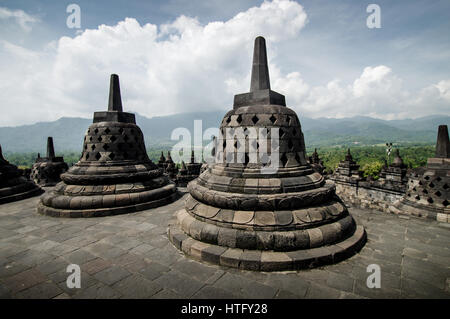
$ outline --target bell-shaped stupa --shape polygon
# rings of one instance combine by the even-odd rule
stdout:
[[[112,74],[111,78],[108,110],[94,113],[93,123],[88,129],[85,135],[82,155],[79,161],[65,173],[61,175],[62,182],[58,183],[53,192],[43,195],[38,206],[38,212],[46,215],[66,217],[93,217],[129,213],[167,204],[177,197],[176,187],[148,157],[145,146],[142,132],[136,124],[134,114],[122,111],[122,106],[118,75]]]
[[[55,156],[54,146],[52,137],[48,137],[47,142],[47,156],[43,158],[38,155],[35,164],[33,164],[30,176],[34,181],[37,184],[44,187],[54,186],[61,181],[60,175],[68,170],[68,165],[64,161],[63,157],[59,157]]]
[[[434,219],[443,222],[450,222],[450,144],[447,125],[439,125],[438,134],[436,146],[435,157],[428,159],[426,167],[421,167],[411,171],[408,177],[407,189],[405,195],[401,200],[397,202],[391,210],[395,213],[404,213]]]
[[[336,262],[353,254],[364,245],[366,235],[362,226],[357,226],[345,207],[335,193],[334,183],[326,181],[322,175],[314,171],[306,159],[304,139],[299,120],[295,112],[286,106],[284,96],[270,89],[265,39],[257,36],[255,42],[250,92],[234,96],[234,108],[226,114],[221,124],[219,137],[214,151],[216,158],[199,177],[188,184],[189,193],[183,210],[177,212],[177,221],[169,227],[169,238],[175,246],[191,257],[208,262],[244,269],[264,271],[298,269]],[[243,136],[235,133],[243,132]]]
[[[27,198],[41,194],[43,190],[33,182],[24,177],[22,171],[14,165],[9,163],[3,156],[1,145],[0,148],[0,204],[21,200]]]

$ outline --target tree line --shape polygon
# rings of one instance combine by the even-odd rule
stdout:
[[[350,148],[353,159],[359,164],[364,176],[371,176],[376,179],[384,164],[384,161],[388,159],[385,146],[381,145],[371,146],[361,146],[357,145]],[[426,165],[427,159],[434,156],[435,149],[435,145],[416,145],[410,146],[394,145],[390,157],[390,162],[394,161],[395,149],[398,148],[405,164],[410,168],[414,168]],[[329,173],[333,172],[337,167],[339,162],[345,159],[347,151],[347,147],[339,146],[341,147],[321,147],[316,149],[325,167],[325,171]],[[4,156],[7,160],[21,168],[31,168],[37,157],[37,152],[21,153],[5,152]],[[66,151],[55,154],[58,156],[63,156],[66,163],[70,166],[77,162],[81,156],[81,152],[70,151]],[[167,147],[147,148],[147,152],[150,159],[155,163],[159,160],[162,150],[167,157],[167,152],[172,148]],[[308,146],[307,151],[308,157],[314,152],[314,148]]]

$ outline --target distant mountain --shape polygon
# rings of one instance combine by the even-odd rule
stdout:
[[[338,119],[320,118],[315,119],[304,117],[300,117],[302,128],[305,138],[305,142],[308,147],[361,144],[370,145],[388,142],[403,143],[435,143],[438,125],[443,124],[450,125],[450,116],[429,116],[424,118],[387,121],[368,117],[358,117]],[[0,127],[0,143],[5,152],[40,152],[44,154],[46,147],[46,138],[53,135],[56,151],[81,151],[84,134],[86,130],[92,122],[92,119],[64,117],[52,122],[42,122],[34,124],[15,127]],[[202,130],[212,127],[217,127],[227,111],[215,111],[213,112],[200,112],[148,118],[137,114],[136,120],[144,134],[146,145],[150,147],[158,147],[172,145],[177,142],[170,139],[172,131],[179,127],[184,127],[193,132],[194,120],[202,119]]]

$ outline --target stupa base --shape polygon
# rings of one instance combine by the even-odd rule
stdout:
[[[45,192],[39,187],[32,182],[28,182],[24,185],[17,185],[13,187],[6,189],[0,189],[0,204],[2,204],[21,200],[40,195]]]
[[[362,226],[356,226],[355,230],[351,236],[341,241],[334,244],[313,248],[288,251],[282,251],[247,249],[232,248],[204,242],[195,239],[187,235],[182,229],[181,225],[176,221],[168,227],[168,235],[169,239],[176,248],[182,251],[186,255],[196,260],[218,265],[246,270],[261,271],[277,271],[296,270],[312,268],[324,265],[336,263],[350,257],[359,251],[364,245],[366,241],[366,232]],[[177,213],[181,215],[186,214],[185,210],[182,210]]]
[[[78,209],[64,209],[56,208],[44,205],[42,199],[37,206],[37,212],[43,215],[47,215],[53,217],[78,218],[100,217],[132,213],[148,209],[159,207],[171,203],[179,198],[180,196],[175,186],[172,184],[167,187],[167,189],[160,198],[157,198],[143,202],[138,203],[139,199],[139,193],[129,194],[124,194],[100,196],[81,196],[72,198],[74,204],[79,204],[80,208]],[[117,203],[120,201],[122,205],[112,206],[107,205]]]

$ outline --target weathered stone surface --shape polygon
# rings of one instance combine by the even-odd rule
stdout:
[[[186,211],[177,213],[178,223],[169,227],[174,229],[178,227],[189,236],[180,244],[178,238],[169,234],[169,238],[188,255],[196,259],[202,259],[199,250],[210,249],[204,255],[208,262],[249,270],[283,270],[310,267],[334,261],[333,257],[341,248],[323,248],[324,245],[334,245],[338,242],[355,236],[353,224],[341,221],[349,216],[345,207],[335,195],[335,184],[327,181],[305,158],[306,150],[300,122],[295,112],[286,107],[284,96],[271,90],[268,69],[265,39],[259,36],[255,41],[250,93],[235,95],[233,109],[224,116],[220,128],[221,135],[214,139],[215,162],[209,164],[199,177],[188,184],[189,195],[185,205]],[[275,170],[267,171],[268,148],[279,164]],[[305,249],[306,253],[293,259],[287,253]],[[182,164],[182,172],[186,175],[187,168]],[[266,139],[256,139],[256,136],[266,136]],[[359,236],[357,241],[362,241],[364,236]],[[314,253],[307,254],[314,247]],[[313,158],[318,162],[318,155]]]
[[[394,204],[395,209],[392,209],[393,212],[400,211],[401,213],[425,217],[447,222],[450,215],[450,151],[449,153],[450,144],[447,125],[439,126],[436,148],[436,154],[434,158],[429,158],[425,168],[420,168],[410,172],[408,180],[406,192],[403,198]]]
[[[0,147],[0,204],[16,201],[31,197],[36,196],[43,193],[43,190],[33,182],[27,179],[23,176],[22,171],[18,169],[15,165],[10,164],[3,156],[1,145]]]
[[[57,183],[61,181],[60,176],[63,173],[68,170],[68,165],[64,162],[63,157],[56,157],[55,154],[53,142],[53,138],[48,136],[47,143],[47,155],[45,158],[41,158],[38,153],[36,161],[31,170],[31,179],[38,185],[47,187],[56,185]]]
[[[202,250],[201,262],[184,258],[165,236],[152,233],[163,233],[176,211],[183,209],[183,198],[161,208],[147,210],[126,216],[110,216],[100,219],[64,220],[33,214],[38,198],[30,198],[22,201],[1,205],[0,213],[0,297],[5,298],[50,298],[58,290],[52,283],[64,292],[55,298],[162,298],[189,298],[197,296],[208,298],[236,297],[241,298],[279,298],[284,297],[307,298],[311,297],[322,298],[334,297],[343,298],[450,298],[447,279],[450,254],[448,244],[450,237],[449,227],[440,222],[384,213],[379,211],[350,208],[351,215],[365,227],[369,236],[368,242],[360,251],[349,259],[317,269],[300,268],[302,271],[260,272],[241,271],[220,266],[203,258],[205,252],[211,250],[212,259],[220,258],[220,251],[228,248],[215,245]],[[154,247],[160,247],[140,256],[129,252],[117,257],[100,258],[88,252],[65,259],[74,251],[99,241],[128,251],[144,241]],[[111,285],[104,284],[92,275],[114,265],[125,269],[132,274]],[[381,288],[375,291],[366,287],[367,265],[374,263],[380,265],[382,273]],[[67,276],[66,267],[72,263],[78,263],[82,270],[81,289],[67,289],[66,284]],[[307,249],[281,253],[289,256],[296,253],[305,253]],[[261,270],[264,266],[264,251],[261,255]],[[137,228],[142,224],[146,225],[144,232]],[[344,243],[347,252],[354,250]],[[52,241],[62,244],[53,247]],[[149,231],[149,225],[157,225]],[[355,234],[364,234],[357,229]],[[31,269],[36,270],[19,275]],[[152,295],[159,288],[163,289]],[[94,273],[89,274],[87,268]],[[352,282],[353,290],[349,290]]]
[[[134,114],[123,112],[122,107],[118,75],[111,75],[108,111],[104,112],[95,112],[93,123],[87,130],[84,140],[82,156],[78,162],[66,172],[61,175],[62,182],[38,204],[38,212],[56,217],[96,217],[128,213],[159,206],[164,205],[175,199],[177,191],[176,187],[148,157],[146,152],[143,135],[139,127],[135,123],[135,118]]]

